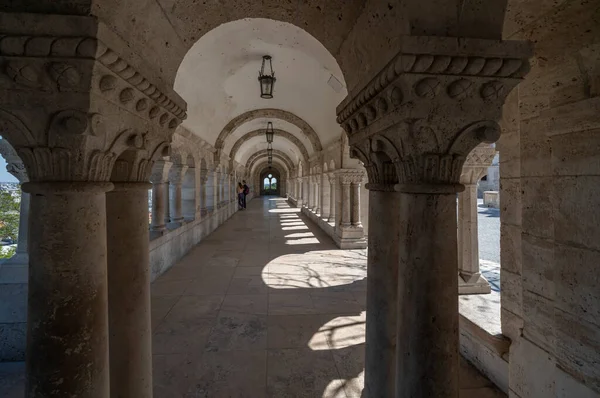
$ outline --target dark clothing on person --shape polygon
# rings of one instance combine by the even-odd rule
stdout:
[[[245,210],[246,206],[246,197],[249,193],[249,189],[248,185],[244,184],[243,187],[243,207]]]

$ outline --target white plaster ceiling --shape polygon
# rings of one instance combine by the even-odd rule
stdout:
[[[256,118],[245,123],[233,131],[231,135],[225,140],[223,148],[225,153],[229,155],[233,146],[241,137],[250,132],[257,130],[266,130],[267,122],[272,121],[274,129],[284,130],[296,137],[303,143],[310,157],[314,152],[313,147],[307,136],[295,125],[280,119]],[[266,143],[266,136],[262,135],[263,138]],[[281,137],[275,136],[274,141]]]
[[[236,154],[235,160],[241,164],[245,165],[248,159],[255,153],[267,149],[267,143],[264,137],[254,137],[248,140],[240,149]],[[278,139],[273,141],[273,149],[283,152],[291,159],[294,164],[298,164],[301,159],[302,161],[302,156],[293,143],[285,139]]]
[[[336,120],[335,108],[345,97],[347,93],[342,73],[333,56],[313,37],[305,31],[291,24],[267,19],[258,18],[238,20],[221,25],[206,34],[192,46],[180,66],[174,86],[176,91],[188,102],[188,116],[183,125],[213,145],[224,126],[233,118],[248,111],[265,108],[277,108],[293,113],[307,122],[318,133],[323,147],[338,138],[342,131]],[[268,100],[260,98],[259,84],[257,79],[263,55],[272,55],[276,79],[273,99]],[[259,123],[243,129],[247,131],[267,125]],[[334,89],[335,79],[341,82],[341,88]]]

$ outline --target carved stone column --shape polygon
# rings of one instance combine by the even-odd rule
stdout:
[[[478,238],[477,183],[487,173],[487,167],[491,165],[496,152],[494,147],[488,144],[481,144],[471,151],[467,157],[461,174],[460,181],[466,189],[458,194],[458,284],[459,294],[483,294],[492,292],[489,283],[480,272],[479,261]]]
[[[330,187],[330,203],[329,216],[327,220],[330,223],[335,222],[336,216],[336,175],[332,172],[327,175]]]
[[[162,231],[166,230],[166,225],[165,220],[167,212],[168,183],[168,178],[172,163],[168,161],[161,160],[156,162],[154,164],[150,178],[150,182],[152,183],[152,208],[151,231]]]
[[[137,259],[139,235],[121,238],[121,243],[108,250],[107,225],[118,221],[106,212],[118,204],[106,197],[114,186],[110,180],[115,168],[134,163],[138,166],[127,170],[139,180],[147,181],[155,155],[166,156],[163,152],[176,128],[185,116],[185,102],[170,89],[161,89],[120,55],[120,49],[127,46],[111,35],[111,48],[90,33],[101,35],[93,18],[72,16],[67,37],[55,35],[64,28],[34,14],[19,14],[19,18],[3,18],[3,45],[0,49],[0,60],[4,74],[0,91],[0,123],[3,137],[12,144],[25,165],[31,181],[23,184],[23,191],[30,193],[29,252],[29,277],[25,398],[40,398],[133,396],[146,398],[148,394],[111,394],[112,383],[109,362],[109,306],[115,301],[109,296],[107,264],[128,269],[121,272],[134,272],[142,263],[147,269],[148,263]],[[138,208],[129,220],[145,231],[144,256],[148,256],[148,214],[147,191],[138,190]],[[126,350],[125,355],[139,347],[124,330],[136,330],[137,313],[123,322],[123,339],[136,346]],[[137,286],[115,286],[125,300],[118,303],[124,307],[134,300],[127,289],[138,292]],[[147,373],[146,384],[152,386],[151,374]],[[125,245],[132,254],[120,252]],[[127,376],[140,371],[127,371]],[[116,354],[110,361],[120,360]],[[126,384],[135,383],[131,377]],[[139,341],[150,341],[140,336]]]
[[[341,177],[342,193],[341,226],[346,228],[351,226],[351,185],[352,181],[350,177],[342,173]]]
[[[182,187],[183,179],[189,166],[183,165],[178,165],[174,164],[169,171],[169,199],[171,222],[175,226],[180,225],[184,219],[182,209]]]
[[[351,194],[352,196],[351,203],[352,201],[352,206],[351,225],[356,228],[362,228],[361,218],[360,203],[360,189],[363,177],[362,173],[356,173],[353,177],[351,184],[352,184],[352,190]]]
[[[321,211],[321,201],[320,203],[321,196],[320,175],[318,174],[313,176],[314,186],[314,210],[315,214],[320,215]]]
[[[386,223],[371,222],[370,226],[384,230],[371,229],[369,235],[398,237],[398,253],[388,254],[398,259],[396,343],[395,369],[373,366],[373,360],[368,360],[365,376],[368,398],[389,396],[390,385],[385,382],[391,371],[395,372],[395,398],[457,398],[459,394],[458,310],[456,273],[457,263],[457,245],[456,196],[463,188],[460,182],[462,167],[469,152],[482,142],[493,142],[501,135],[498,123],[506,94],[519,82],[527,71],[530,48],[524,43],[438,37],[404,36],[401,41],[401,51],[375,76],[370,76],[355,97],[346,99],[338,107],[338,120],[348,134],[352,156],[362,160],[369,175],[369,190],[386,190],[389,182],[396,182],[394,189],[400,196],[387,202],[391,214],[396,214],[398,218]],[[376,352],[367,354],[389,362],[384,350],[389,350],[389,330],[381,328],[371,334],[377,343],[367,340]],[[385,255],[378,257],[369,253],[368,270],[392,266]],[[367,329],[373,331],[372,323],[381,321],[368,317]],[[375,301],[372,288],[367,294],[367,303]],[[377,197],[373,197],[369,207],[381,205]],[[385,386],[381,392],[374,384]]]
[[[321,188],[320,194],[321,212],[321,219],[328,220],[330,213],[330,186],[328,180],[327,173],[323,173],[319,176]]]
[[[200,178],[200,202],[201,216],[204,216],[207,212],[208,197],[207,191],[208,193],[208,185],[207,187],[208,182],[209,170],[202,168]]]

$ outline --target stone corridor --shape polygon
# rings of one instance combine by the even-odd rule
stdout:
[[[339,250],[328,236],[282,198],[265,197],[251,200],[246,211],[238,212],[152,285],[152,306],[154,398],[199,398],[260,397],[360,398],[363,385],[366,275],[366,250]],[[505,396],[467,362],[461,359],[461,398],[488,398]],[[0,398],[23,398],[23,372],[14,364],[0,364],[0,390],[8,393]]]
[[[338,249],[328,236],[280,198],[259,198],[250,202],[247,212],[239,212],[192,251],[152,285],[152,307],[155,398],[296,397],[359,397],[362,387],[364,339],[366,254],[364,250],[343,251]],[[465,362],[461,368],[461,397],[485,398],[503,396]]]

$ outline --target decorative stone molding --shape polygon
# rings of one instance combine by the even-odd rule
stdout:
[[[279,150],[273,150],[273,158],[277,158],[281,159],[289,170],[293,170],[293,162],[286,153]],[[255,153],[247,160],[246,165],[247,170],[251,171],[255,162],[262,157],[267,157],[267,149]]]
[[[469,185],[476,184],[483,176],[487,172],[487,168],[491,165],[496,153],[496,149],[492,146],[488,144],[480,144],[469,153],[465,161],[460,178],[460,183]]]
[[[435,37],[405,37],[399,54],[354,98],[345,100],[338,108],[338,120],[348,134],[352,157],[358,158],[363,162],[369,176],[369,189],[389,190],[393,189],[408,192],[455,192],[461,189],[459,182],[463,165],[470,151],[482,142],[493,142],[499,138],[500,130],[498,125],[504,100],[509,91],[520,82],[528,70],[528,61],[531,51],[526,43]]]
[[[168,182],[170,170],[173,164],[171,161],[160,160],[155,162],[152,168],[152,171],[150,176],[149,181],[154,184],[164,183]]]
[[[121,56],[98,39],[91,37],[63,37],[20,35],[1,35],[0,40],[0,60],[4,74],[19,88],[61,92],[68,91],[89,91],[89,80],[95,80],[94,86],[104,95],[111,96],[123,105],[130,104],[131,109],[143,114],[146,119],[157,119],[160,124],[173,129],[186,118],[185,105],[182,100],[177,101],[170,98],[124,60]],[[92,69],[84,63],[95,60],[99,61],[108,71],[100,76],[91,78]],[[119,80],[126,82],[125,86]],[[81,63],[87,66],[82,68]]]
[[[240,126],[249,121],[260,118],[280,119],[297,126],[308,138],[313,146],[313,152],[319,152],[323,149],[318,135],[310,125],[302,119],[290,112],[278,109],[266,108],[268,109],[259,109],[246,112],[232,119],[223,129],[219,135],[214,145],[217,151],[222,151],[226,139],[231,134]]]
[[[334,175],[333,179],[337,178],[342,185],[353,184],[359,184],[363,182],[364,176],[364,172],[360,170],[350,169],[341,169],[337,170],[333,173]]]
[[[308,161],[309,158],[307,149],[301,141],[296,137],[290,133],[286,131],[278,129],[274,129],[274,135],[277,137],[281,137],[286,139],[293,143],[297,147],[305,161],[309,162]],[[236,141],[231,150],[229,155],[230,159],[230,167],[233,167],[233,164],[236,154],[244,142],[254,137],[261,136],[265,134],[265,129],[259,129],[248,133],[243,136]]]

